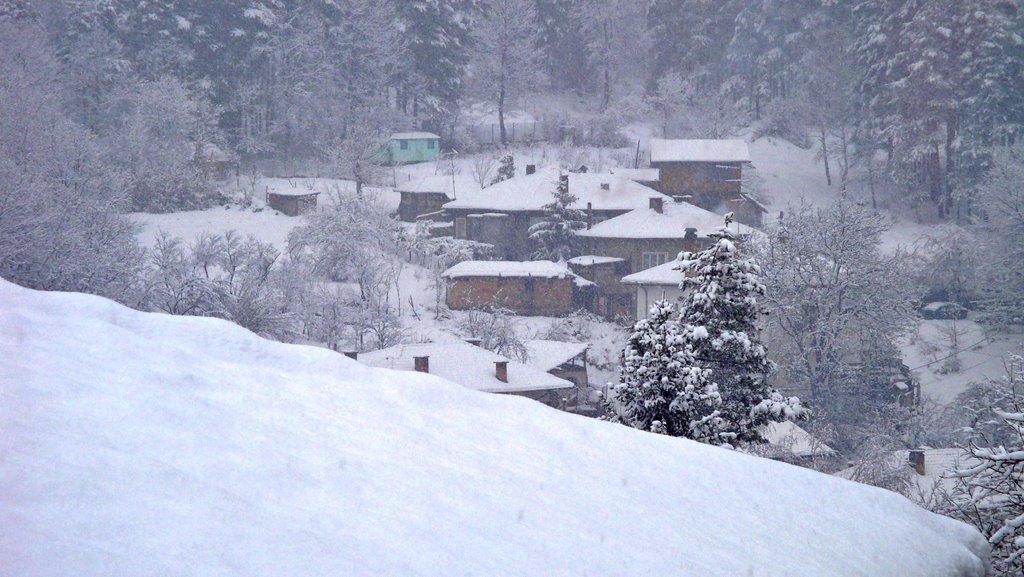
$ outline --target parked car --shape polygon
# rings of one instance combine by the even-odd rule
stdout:
[[[954,302],[937,301],[928,303],[921,307],[919,311],[922,317],[926,319],[963,319],[967,317],[968,310],[964,307]]]

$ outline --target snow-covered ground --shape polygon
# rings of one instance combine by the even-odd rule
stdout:
[[[29,291],[0,280],[0,574],[20,576],[279,575],[699,575],[703,576],[774,575],[982,577],[989,552],[983,537],[967,525],[928,512],[894,493],[743,454],[562,413],[526,399],[473,392],[428,375],[368,368],[328,350],[269,342],[223,320],[139,313],[94,296]]]

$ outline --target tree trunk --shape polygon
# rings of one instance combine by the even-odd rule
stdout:
[[[820,128],[820,144],[824,165],[825,174],[827,182],[827,185],[831,187],[832,183],[829,162],[827,143],[827,132],[824,128]]]

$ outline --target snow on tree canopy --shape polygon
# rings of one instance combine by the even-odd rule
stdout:
[[[562,413],[527,399],[473,392],[430,375],[368,368],[329,350],[267,341],[223,320],[139,313],[95,296],[30,291],[0,280],[0,528],[0,564],[5,574],[27,577],[62,574],[80,577],[199,574],[212,576],[363,575],[692,575],[696,576],[777,575],[980,577],[986,572],[988,549],[982,537],[969,526],[928,512],[894,493],[735,452]]]

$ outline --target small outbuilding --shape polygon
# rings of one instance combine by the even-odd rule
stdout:
[[[391,134],[388,145],[388,159],[391,164],[402,164],[432,161],[437,159],[439,154],[440,136],[429,132],[404,132]]]
[[[548,261],[464,261],[443,272],[442,277],[448,281],[446,301],[449,308],[456,310],[499,308],[507,309],[518,315],[533,316],[561,316],[586,307],[596,287],[593,283],[572,273],[565,265]]]
[[[413,222],[419,217],[441,212],[444,204],[458,198],[460,193],[471,194],[480,191],[480,185],[471,177],[464,175],[432,175],[398,185],[394,189],[400,193],[399,218],[405,222]]]
[[[193,156],[193,161],[198,164],[204,176],[212,180],[223,181],[232,176],[237,175],[238,163],[235,159],[218,146],[212,143],[197,144]]]
[[[266,202],[271,208],[289,216],[297,216],[315,211],[317,206],[317,198],[320,192],[300,191],[272,191],[268,190],[266,194]]]

